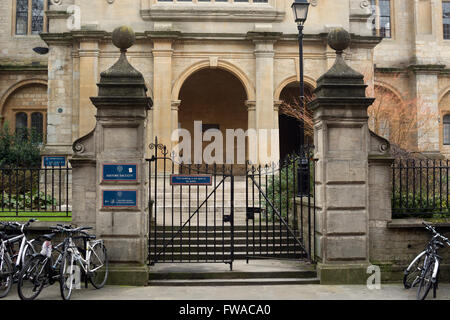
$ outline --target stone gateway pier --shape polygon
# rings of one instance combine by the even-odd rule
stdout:
[[[119,60],[110,68],[101,74],[98,96],[91,99],[97,110],[95,130],[76,141],[73,146],[74,154],[72,160],[74,185],[73,222],[79,225],[93,225],[97,235],[105,240],[110,262],[110,283],[136,285],[146,285],[148,280],[147,259],[147,240],[148,202],[145,159],[145,151],[147,147],[146,132],[147,114],[152,105],[152,100],[146,96],[147,89],[142,74],[131,66],[126,57],[126,50],[135,43],[134,31],[127,27],[119,27],[113,32],[112,41],[121,51]]]

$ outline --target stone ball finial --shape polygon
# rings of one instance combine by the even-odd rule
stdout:
[[[136,38],[135,34],[132,28],[127,26],[122,26],[115,29],[112,34],[112,40],[113,44],[117,47],[123,52],[124,52],[129,48],[135,44]]]
[[[328,39],[328,43],[331,48],[337,51],[338,54],[340,54],[346,49],[350,46],[351,39],[350,35],[344,28],[340,27],[336,28],[329,32]]]

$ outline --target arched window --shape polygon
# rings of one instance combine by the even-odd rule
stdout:
[[[34,135],[36,135],[36,140],[37,138],[39,142],[43,142],[44,127],[44,117],[42,113],[40,112],[35,112],[31,114],[31,128]]]
[[[27,137],[28,118],[27,114],[23,112],[20,112],[16,114],[15,119],[15,130],[16,134],[20,136],[24,139],[28,138]]]
[[[443,121],[443,144],[446,145],[450,145],[450,115],[445,115]]]
[[[15,35],[31,35],[38,34],[46,30],[47,30],[47,20],[45,16],[45,11],[49,8],[48,0],[13,0],[13,3],[15,6],[14,10],[15,14],[14,16],[15,20]]]

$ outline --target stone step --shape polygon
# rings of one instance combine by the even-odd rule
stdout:
[[[320,279],[316,277],[301,279],[303,278],[266,278],[244,279],[211,279],[189,280],[149,280],[149,285],[152,286],[254,286],[281,285],[299,285],[320,284]]]
[[[249,238],[253,238],[253,236],[258,239],[260,238],[264,239],[268,238],[269,240],[275,237],[275,239],[279,238],[286,239],[288,238],[293,239],[291,234],[284,230],[281,231],[277,230],[275,232],[271,231],[262,231],[260,232],[255,230],[255,232],[251,231],[248,232]],[[165,232],[158,231],[155,238],[160,239],[164,236],[170,239],[174,236],[176,236],[176,238],[183,239],[183,238],[188,239],[189,235],[189,231],[185,230],[179,233],[178,233],[176,228],[173,233],[169,230]],[[202,231],[197,232],[191,231],[190,235],[192,240],[195,236],[195,238],[213,238],[214,233],[209,231],[208,232]],[[228,238],[231,237],[230,231],[217,230],[217,236]],[[234,235],[234,239],[246,238],[247,234],[245,231],[241,231],[237,232],[235,230]],[[154,239],[155,235],[153,229],[150,233],[150,239]]]
[[[214,246],[214,245],[222,247],[222,245],[228,246],[231,245],[231,238],[226,238],[222,239],[221,234],[217,234],[215,240],[213,236],[206,238],[201,238],[197,239],[196,237],[189,239],[180,239],[178,236],[173,242],[173,246],[188,246],[190,245],[194,247],[201,246]],[[292,244],[294,243],[293,239],[279,238],[272,239],[266,238],[267,239],[262,238],[262,243],[265,247],[268,239],[269,247],[273,247],[274,243],[277,246],[287,244]],[[247,244],[247,240],[244,236],[241,238],[235,238],[233,243],[236,245],[243,245]],[[157,246],[161,246],[169,242],[172,238],[159,238],[155,241]],[[154,239],[150,239],[151,246],[154,246]],[[252,243],[252,239],[249,239],[248,242],[250,244]],[[259,237],[257,238],[258,242],[256,240],[255,243],[259,243]],[[169,245],[172,246],[172,244]]]
[[[304,261],[298,260],[264,260],[251,260],[247,264],[245,260],[237,260],[233,262],[233,271],[230,271],[229,266],[223,263],[158,263],[154,266],[150,266],[149,281],[149,285],[160,286],[224,286],[247,285],[263,285],[318,284],[319,282],[315,266]]]
[[[266,254],[289,253],[302,253],[303,249],[297,244],[293,244],[293,243],[281,245],[278,243],[270,243],[262,242],[260,246],[259,240],[254,242],[249,242],[248,248],[245,243],[239,244],[235,244],[234,249],[235,253],[246,252],[250,252],[254,254]],[[191,254],[202,253],[216,253],[231,252],[231,245],[222,246],[221,242],[217,241],[216,246],[212,245],[204,246],[196,245],[193,243],[190,245],[171,245],[170,241],[166,241],[167,245],[165,247],[161,244],[156,246],[156,251],[154,246],[152,246],[151,250],[158,253],[164,251],[170,254],[184,252],[182,253],[191,252]]]
[[[163,255],[159,255],[159,262],[168,262],[172,261],[189,263],[187,262],[204,262],[206,261],[215,262],[230,261],[230,253],[226,251],[224,255],[222,252],[217,252],[217,254],[207,253],[202,253],[197,253],[193,254],[185,253],[167,254],[164,258]],[[291,253],[278,253],[260,254],[256,253],[255,256],[257,259],[263,257],[269,259],[290,259],[297,260],[306,259],[306,254],[298,252],[294,253]],[[248,256],[245,252],[241,253],[235,253],[234,257],[236,261],[237,260],[246,260]],[[154,251],[150,257],[151,262],[154,255]]]

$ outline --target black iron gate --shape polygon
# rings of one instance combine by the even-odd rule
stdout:
[[[149,264],[168,262],[173,263],[228,263],[232,269],[234,259],[248,260],[260,258],[283,259],[312,259],[314,248],[315,209],[314,196],[314,161],[310,160],[311,152],[307,149],[279,164],[268,166],[248,166],[245,176],[234,175],[233,166],[217,165],[190,165],[176,162],[166,147],[156,140],[149,146],[153,153],[152,159],[148,159],[150,220],[149,227]]]
[[[149,261],[151,265],[160,262],[216,263],[221,262],[229,264],[231,269],[234,261],[234,184],[233,167],[222,165],[205,166],[177,163],[164,145],[159,144],[157,139],[150,145],[150,149],[155,150],[152,158],[148,159],[149,167],[149,189],[150,201],[149,206],[153,209],[150,220],[149,249]]]
[[[315,182],[315,164],[312,158],[312,148],[305,147],[297,154],[288,156],[285,160],[277,164],[262,166],[255,166],[249,165],[246,176],[246,260],[263,258],[278,259],[297,259],[314,260],[314,250],[315,210],[314,190]]]

